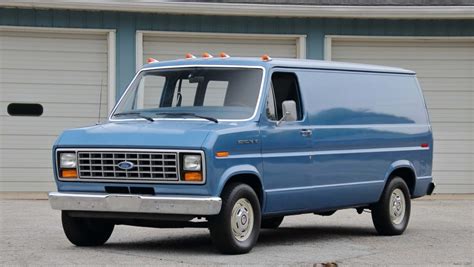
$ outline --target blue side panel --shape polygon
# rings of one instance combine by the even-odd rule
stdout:
[[[333,210],[340,208],[345,208],[349,206],[354,206],[372,203],[378,198],[378,194],[384,187],[383,181],[379,182],[336,186],[316,186],[310,189],[306,188],[296,189],[289,191],[267,191],[267,199],[272,199],[272,206],[266,206],[265,215],[282,213],[286,214]],[[283,207],[287,210],[282,210]]]
[[[330,19],[246,17],[179,15],[121,12],[56,10],[4,8],[0,8],[0,25],[21,26],[112,29],[117,29],[117,79],[117,99],[126,87],[135,70],[135,30],[178,31],[240,33],[295,34],[307,34],[307,57],[311,59],[322,59],[324,54],[324,35],[375,35],[414,36],[474,36],[474,20],[406,20]]]

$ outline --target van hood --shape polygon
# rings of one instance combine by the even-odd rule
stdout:
[[[125,122],[113,122],[82,128],[67,130],[58,139],[56,146],[65,147],[116,147],[125,148],[129,147],[156,148],[201,148],[210,131],[214,131],[231,127],[236,127],[231,123],[221,123],[217,124],[213,122],[186,120],[157,120],[154,122],[141,121]]]

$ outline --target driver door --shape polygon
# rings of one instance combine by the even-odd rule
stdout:
[[[305,192],[304,187],[309,185],[312,177],[311,158],[310,154],[312,143],[312,133],[308,126],[307,117],[304,110],[301,93],[299,89],[297,76],[294,73],[287,70],[281,71],[277,70],[272,73],[272,80],[267,97],[265,113],[260,121],[261,125],[264,188],[266,192],[266,201],[265,212],[271,213],[276,212],[307,209],[309,204],[304,196]],[[287,100],[292,100],[296,102],[297,116],[296,121],[283,121],[277,125],[277,122],[282,119],[283,113],[282,103]]]

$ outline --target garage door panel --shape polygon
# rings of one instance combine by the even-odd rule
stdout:
[[[52,118],[42,117],[0,117],[2,123],[2,127],[1,134],[6,135],[10,134],[15,135],[15,134],[32,135],[46,135],[50,134],[57,135],[61,133],[65,129],[87,126],[93,125],[98,118],[70,118],[56,117]]]
[[[52,166],[48,168],[34,167],[20,168],[16,167],[6,168],[0,168],[0,175],[2,175],[2,182],[6,182],[10,183],[15,182],[53,182],[54,178]],[[22,190],[16,190],[19,191],[24,191]]]
[[[451,70],[462,71],[471,71],[473,67],[473,63],[472,60],[466,59],[446,59],[442,60],[434,58],[427,58],[419,59],[415,61],[410,58],[384,59],[364,58],[365,57],[355,58],[344,58],[338,57],[338,60],[351,60],[351,62],[357,61],[361,62],[365,62],[369,64],[382,65],[387,65],[387,63],[391,63],[391,66],[406,68],[410,68],[417,69],[422,72],[417,72],[417,74],[422,73],[428,70],[434,71],[433,70],[445,72],[448,67],[450,71]],[[470,75],[466,76],[470,78]]]
[[[0,189],[1,191],[10,192],[15,192],[19,191],[26,192],[45,192],[52,191],[56,189],[56,186],[52,180],[48,182],[0,182]]]
[[[431,121],[433,124],[445,122],[470,122],[470,123],[474,122],[474,109],[445,109],[431,108],[429,112],[430,117]]]
[[[457,184],[474,184],[474,182],[472,178],[474,174],[474,172],[470,171],[460,171],[454,170],[456,171],[433,171],[433,178],[435,181],[437,185],[442,184],[442,185]],[[440,177],[444,177],[444,179],[437,179]]]
[[[198,57],[204,52],[208,52],[212,55],[217,56],[220,52],[224,51],[228,54],[234,57],[240,56],[253,57],[259,57],[264,54],[269,54],[273,57],[286,58],[293,58],[296,54],[296,50],[291,50],[281,49],[283,50],[274,49],[272,50],[270,46],[268,49],[258,49],[260,48],[252,49],[247,49],[242,51],[235,49],[229,49],[225,48],[217,49],[186,49],[188,50],[183,49],[181,53],[167,53],[160,51],[148,53],[144,53],[144,60],[151,57],[157,59],[161,61],[166,60],[173,60],[181,58],[184,58],[186,53],[191,53]]]
[[[194,44],[190,48],[189,43],[178,45],[172,45],[171,43],[169,47],[164,46],[162,43],[157,44],[150,42],[145,42],[143,46],[147,48],[143,50],[145,54],[162,54],[175,55],[179,53],[179,51],[187,51],[196,53],[197,56],[200,55],[204,52],[209,52],[207,51],[218,53],[225,51],[227,53],[231,53],[227,51],[232,51],[234,54],[237,53],[237,56],[250,56],[246,53],[251,52],[255,52],[259,53],[258,56],[261,56],[261,53],[269,50],[281,53],[287,54],[291,54],[292,51],[296,51],[296,47],[294,45],[282,45],[268,44],[263,47],[261,45],[251,44],[242,45],[241,47],[236,47],[235,44],[219,44],[213,43],[211,48],[208,44]]]
[[[51,150],[54,143],[57,138],[57,135],[0,135],[0,146],[3,149],[29,149],[33,148],[43,150]],[[1,156],[9,156],[6,154]]]
[[[474,131],[474,123],[433,123],[432,125],[434,137],[435,141],[440,140],[474,140],[473,129]]]
[[[146,58],[153,57],[159,60],[168,60],[172,59],[183,58],[187,52],[200,56],[203,52],[207,52],[217,56],[221,52],[225,52],[232,56],[251,56],[258,57],[266,53],[274,57],[293,58],[297,57],[296,39],[294,37],[281,39],[270,39],[254,37],[250,38],[232,36],[226,37],[214,37],[210,38],[202,37],[194,37],[184,38],[164,36],[153,36],[145,33],[143,37],[143,58],[145,63]]]
[[[363,42],[358,45],[347,46],[343,42],[333,41],[333,46],[332,51],[333,55],[337,55],[337,58],[353,59],[352,61],[359,59],[388,60],[397,60],[403,58],[409,58],[415,60],[433,59],[446,60],[459,60],[474,59],[474,54],[472,51],[474,47],[471,42],[451,50],[451,46],[432,46],[426,43],[415,43],[408,41],[412,46],[388,45],[384,45],[380,46],[370,41]]]
[[[470,92],[474,91],[474,78],[464,78],[434,77],[426,78],[418,77],[421,86],[424,92],[437,91],[445,91],[447,90],[455,92],[462,91],[466,92]]]
[[[2,90],[2,97],[0,101],[5,102],[13,102],[21,100],[23,102],[33,102],[64,103],[77,103],[90,102],[92,96],[96,96],[91,100],[94,101],[99,102],[100,91],[102,90],[102,102],[105,103],[108,91],[106,82],[101,86],[99,80],[99,84],[95,85],[60,84],[37,84],[32,82],[30,83],[0,83]],[[36,92],[33,95],[32,92]]]
[[[467,78],[472,77],[474,70],[474,65],[471,61],[463,60],[447,60],[443,61],[435,60],[419,60],[415,62],[411,59],[403,60],[394,60],[381,59],[377,60],[364,58],[355,59],[349,58],[338,58],[338,61],[349,62],[378,65],[384,65],[412,70],[416,70],[417,76],[421,78],[441,77],[456,78]],[[446,72],[446,68],[451,71]]]
[[[436,188],[435,193],[446,193],[450,194],[454,193],[461,194],[469,194],[473,192],[474,190],[474,185],[472,184],[437,184]]]
[[[151,49],[151,51],[144,51],[144,55],[153,55],[174,56],[172,59],[183,58],[186,53],[191,53],[197,56],[203,55],[201,53],[207,52],[212,54],[215,56],[224,51],[232,56],[237,56],[258,57],[262,55],[262,53],[269,53],[265,51],[270,51],[274,54],[283,55],[292,55],[296,54],[296,49],[292,47],[267,46],[264,50],[262,47],[249,47],[249,46],[238,48],[228,45],[230,46],[221,46],[217,48],[210,49],[209,47],[185,47],[170,51],[162,50],[158,47]]]
[[[47,168],[45,167],[31,167],[22,168],[21,172],[18,171],[18,168],[13,167],[11,168],[0,168],[0,174],[3,178],[2,181],[15,182],[49,182],[54,181],[52,167]]]
[[[474,102],[474,92],[462,92],[440,91],[434,92],[424,92],[425,100],[429,108],[447,108],[466,109],[466,110],[474,108],[473,104]]]
[[[2,78],[4,83],[13,83],[27,79],[29,83],[42,84],[65,84],[88,85],[96,85],[100,86],[102,81],[107,81],[107,71],[72,71],[66,70],[56,71],[52,72],[48,70],[28,70],[30,69],[20,70],[4,69]]]
[[[87,52],[71,54],[70,52],[45,51],[41,52],[35,51],[10,51],[7,53],[3,53],[2,58],[3,62],[9,62],[9,64],[3,66],[4,68],[22,70],[25,68],[25,62],[29,62],[27,69],[40,70],[60,70],[64,69],[64,65],[69,65],[68,70],[101,71],[107,68],[107,53],[87,53]]]
[[[35,150],[13,149],[2,149],[2,160],[0,163],[0,168],[43,168],[48,166],[52,167],[51,160],[51,149]],[[16,171],[22,171],[20,169]]]
[[[441,154],[446,153],[450,153],[459,155],[460,157],[467,156],[467,154],[470,154],[470,157],[473,157],[474,149],[474,140],[467,140],[463,141],[455,140],[437,140],[434,145],[434,152],[437,153]]]
[[[38,101],[24,101],[30,103],[40,103],[43,107],[43,114],[40,116],[43,118],[55,118],[59,117],[70,118],[86,118],[92,120],[95,118],[96,122],[99,115],[99,104],[67,103],[46,103]],[[11,117],[13,120],[14,116],[9,115],[6,107],[11,102],[4,102],[0,104],[0,117]],[[107,118],[108,112],[107,103],[103,102],[101,108],[101,120]]]
[[[365,63],[400,67],[413,70],[417,73],[429,110],[432,123],[435,142],[434,147],[434,153],[433,174],[438,185],[437,192],[473,193],[474,139],[474,40],[434,39],[417,40],[406,38],[393,39],[381,38],[333,38],[332,43],[331,56],[332,60]]]
[[[471,164],[474,158],[472,154],[452,154],[438,153],[434,155],[433,166],[433,170],[436,171],[442,170],[443,171],[474,171],[474,165]]]
[[[100,52],[107,51],[107,41],[103,37],[103,35],[91,36],[92,38],[71,39],[70,36],[62,35],[64,37],[56,37],[50,34],[46,34],[41,37],[22,36],[17,34],[14,36],[10,36],[2,32],[2,36],[0,37],[0,41],[5,51],[31,51],[33,46],[36,51],[51,51],[74,52]]]
[[[291,37],[287,38],[283,36],[279,38],[274,38],[263,35],[253,37],[249,37],[229,34],[224,36],[216,36],[210,37],[198,36],[192,37],[194,36],[179,37],[163,36],[144,33],[144,43],[147,42],[157,43],[157,42],[170,45],[174,45],[193,44],[200,45],[207,44],[205,45],[214,44],[240,44],[238,43],[252,44],[264,46],[269,45],[295,45],[295,39]]]
[[[369,43],[367,39],[360,39],[339,37],[335,40],[340,46],[355,47],[373,47],[377,48],[384,47],[397,47],[411,49],[409,48],[429,47],[458,48],[473,47],[472,41],[468,40],[457,40],[449,38],[439,39],[435,40],[429,37],[422,39],[417,38],[417,40],[409,38],[400,38],[396,37],[392,38],[384,38],[384,37],[369,39]]]
[[[49,118],[47,117],[55,118],[59,117],[88,119],[91,122],[97,121],[99,116],[99,104],[90,104],[83,102],[85,103],[61,103],[63,104],[50,103],[44,104],[44,112],[42,117]],[[104,99],[100,108],[101,120],[106,119],[108,114],[108,109],[107,104]]]
[[[53,32],[49,30],[43,31],[42,28],[38,28],[38,30],[30,31],[24,30],[26,31],[14,29],[1,29],[3,36],[14,37],[23,37],[46,38],[57,38],[62,39],[66,38],[69,40],[80,40],[91,39],[89,40],[103,39],[103,33],[93,32],[87,32],[83,31],[77,32],[72,32],[68,34],[65,34],[61,32]]]
[[[30,94],[24,95],[20,93],[22,92],[10,94],[5,95],[1,102],[3,105],[7,105],[10,103],[38,103],[44,105],[48,103],[55,105],[62,104],[72,104],[70,105],[79,104],[86,104],[86,107],[90,107],[90,105],[98,105],[100,97],[99,87],[97,91],[90,94],[81,93],[65,94],[56,94],[52,91],[43,95],[36,97]],[[106,96],[107,92],[102,91],[102,105],[107,105],[107,101]],[[91,98],[95,96],[95,99]],[[97,108],[94,109],[98,110]]]

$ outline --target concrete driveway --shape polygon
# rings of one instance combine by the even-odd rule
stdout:
[[[377,236],[368,213],[358,214],[353,210],[339,211],[331,217],[324,217],[313,215],[305,215],[286,217],[281,227],[276,230],[262,230],[257,246],[249,254],[233,256],[220,255],[212,246],[207,229],[160,229],[117,226],[110,240],[103,247],[87,248],[75,247],[68,242],[62,231],[59,212],[51,210],[46,200],[0,200],[0,265],[126,265],[220,265],[224,264],[239,265],[290,265],[311,266],[322,263],[334,262],[340,265],[447,265],[472,265],[474,252],[474,215],[474,200],[471,195],[460,199],[421,199],[413,202],[411,221],[405,234],[401,236],[387,237]]]

